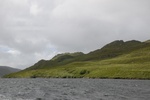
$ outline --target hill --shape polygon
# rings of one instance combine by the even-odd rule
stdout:
[[[100,49],[93,51],[87,54],[84,54],[80,52],[76,53],[69,53],[59,54],[54,57],[50,60],[42,60],[38,62],[34,65],[22,71],[4,76],[7,77],[33,77],[31,78],[40,77],[56,77],[54,78],[60,77],[67,78],[65,77],[72,78],[79,78],[83,77],[88,78],[128,78],[133,79],[131,78],[138,79],[150,79],[150,43],[148,42],[142,42],[134,40],[125,42],[121,40],[117,40],[110,43],[106,45]]]
[[[0,66],[0,77],[4,76],[4,75],[16,72],[21,71],[18,69],[5,66]]]
[[[144,42],[149,43],[150,43],[150,40],[148,40]]]

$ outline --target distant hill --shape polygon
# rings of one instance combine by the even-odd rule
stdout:
[[[12,74],[4,76],[7,77],[62,77],[60,78],[72,77],[70,78],[76,77],[81,78],[79,77],[96,78],[127,78],[150,79],[150,42],[146,41],[147,42],[142,42],[135,40],[128,41],[124,42],[123,40],[116,40],[106,45],[100,49],[90,52],[87,54],[85,54],[81,52],[71,53],[67,53],[59,54],[55,56],[50,60],[41,60],[32,66],[22,71]]]
[[[148,40],[144,42],[149,43],[150,43],[150,40]]]
[[[13,68],[5,66],[0,66],[0,77],[4,76],[4,75],[16,72],[20,71],[20,69]]]

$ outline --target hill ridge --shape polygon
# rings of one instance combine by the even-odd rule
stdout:
[[[100,78],[146,78],[150,78],[150,74],[144,74],[150,72],[150,68],[148,67],[150,64],[148,61],[150,61],[150,54],[146,54],[150,52],[150,43],[137,41],[137,40],[124,41],[122,40],[117,40],[107,44],[100,49],[95,50],[90,52],[86,54],[81,53],[83,52],[73,53],[67,53],[59,54],[53,57],[52,59],[48,60],[41,60],[32,66],[22,71],[15,74],[11,74],[6,76],[7,77],[90,77],[95,78],[93,77]],[[128,72],[126,72],[123,70],[125,66],[127,66]],[[135,72],[131,71],[135,68]],[[137,70],[139,68],[137,71],[135,66],[137,66]],[[121,73],[125,73],[122,76]],[[129,75],[125,74],[129,72]],[[145,66],[141,68],[140,66]],[[129,68],[132,68],[133,66],[132,70]],[[114,73],[111,72],[115,71],[114,72]],[[76,54],[78,55],[73,55]]]

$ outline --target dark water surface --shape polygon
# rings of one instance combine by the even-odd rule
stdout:
[[[150,80],[130,80],[110,79],[0,79],[0,100],[150,100]]]

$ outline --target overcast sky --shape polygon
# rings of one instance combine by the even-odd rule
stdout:
[[[144,41],[150,39],[150,0],[0,0],[0,65],[9,66],[22,69],[28,67],[32,65],[42,58],[47,60],[51,58],[55,55],[59,53],[66,52],[72,52],[81,51],[87,53],[93,50],[100,48],[106,44],[115,40],[137,40]]]

